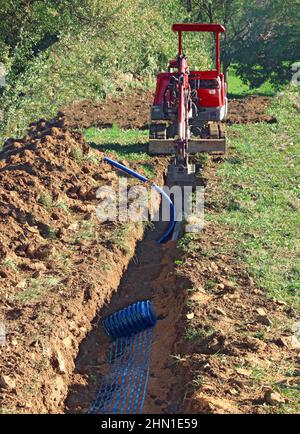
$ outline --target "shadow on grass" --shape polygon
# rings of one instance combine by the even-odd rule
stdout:
[[[240,93],[228,92],[227,95],[229,99],[243,99],[248,97],[257,96],[273,97],[276,93],[275,91],[255,91],[251,92],[244,92]]]
[[[129,145],[114,143],[97,144],[94,142],[89,142],[89,145],[94,149],[96,149],[102,151],[112,151],[119,154],[141,153],[147,153],[147,144],[143,143],[141,143],[127,144]]]

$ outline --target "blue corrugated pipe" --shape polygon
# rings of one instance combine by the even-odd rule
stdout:
[[[175,224],[175,214],[174,205],[172,201],[168,195],[158,186],[154,183],[151,183],[151,187],[161,194],[162,197],[165,198],[170,205],[170,221],[169,225],[167,229],[160,239],[156,242],[161,243],[168,239],[174,228]],[[125,172],[130,175],[133,176],[143,182],[149,182],[148,178],[117,162],[105,156],[104,161]]]

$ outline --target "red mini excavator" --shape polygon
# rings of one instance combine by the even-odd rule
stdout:
[[[154,103],[151,109],[151,122],[149,136],[149,155],[175,154],[174,164],[170,166],[168,175],[174,183],[189,183],[193,177],[195,169],[193,164],[189,164],[188,155],[201,152],[216,153],[224,153],[226,149],[226,138],[224,125],[221,121],[226,118],[227,110],[226,83],[220,65],[220,33],[225,32],[225,28],[219,24],[182,24],[173,24],[172,30],[178,33],[178,53],[177,58],[169,62],[168,72],[158,73]],[[182,50],[182,32],[215,32],[216,56],[216,66],[214,71],[189,71],[187,59]]]

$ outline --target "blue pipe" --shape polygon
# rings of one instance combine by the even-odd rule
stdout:
[[[157,191],[169,203],[170,207],[170,221],[169,225],[167,229],[162,236],[157,242],[161,243],[168,239],[174,228],[175,224],[175,212],[174,205],[172,201],[168,195],[158,186],[154,183],[151,183],[151,187]],[[132,176],[145,183],[149,182],[148,178],[119,163],[105,156],[104,161],[112,165],[118,169],[123,171]]]

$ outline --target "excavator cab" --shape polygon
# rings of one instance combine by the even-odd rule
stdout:
[[[179,148],[178,142],[183,142],[185,151],[191,154],[200,152],[217,153],[226,153],[226,140],[225,127],[223,122],[226,118],[228,105],[227,101],[225,77],[220,68],[220,33],[225,32],[225,28],[219,24],[193,24],[184,23],[172,25],[173,31],[178,33],[178,54],[176,59],[172,59],[169,63],[167,72],[158,73],[154,100],[151,110],[151,123],[149,133],[149,154],[153,155],[177,153]],[[215,34],[215,69],[210,71],[189,71],[186,58],[183,53],[182,44],[182,32],[211,32]],[[183,123],[185,128],[184,141],[181,136]]]

